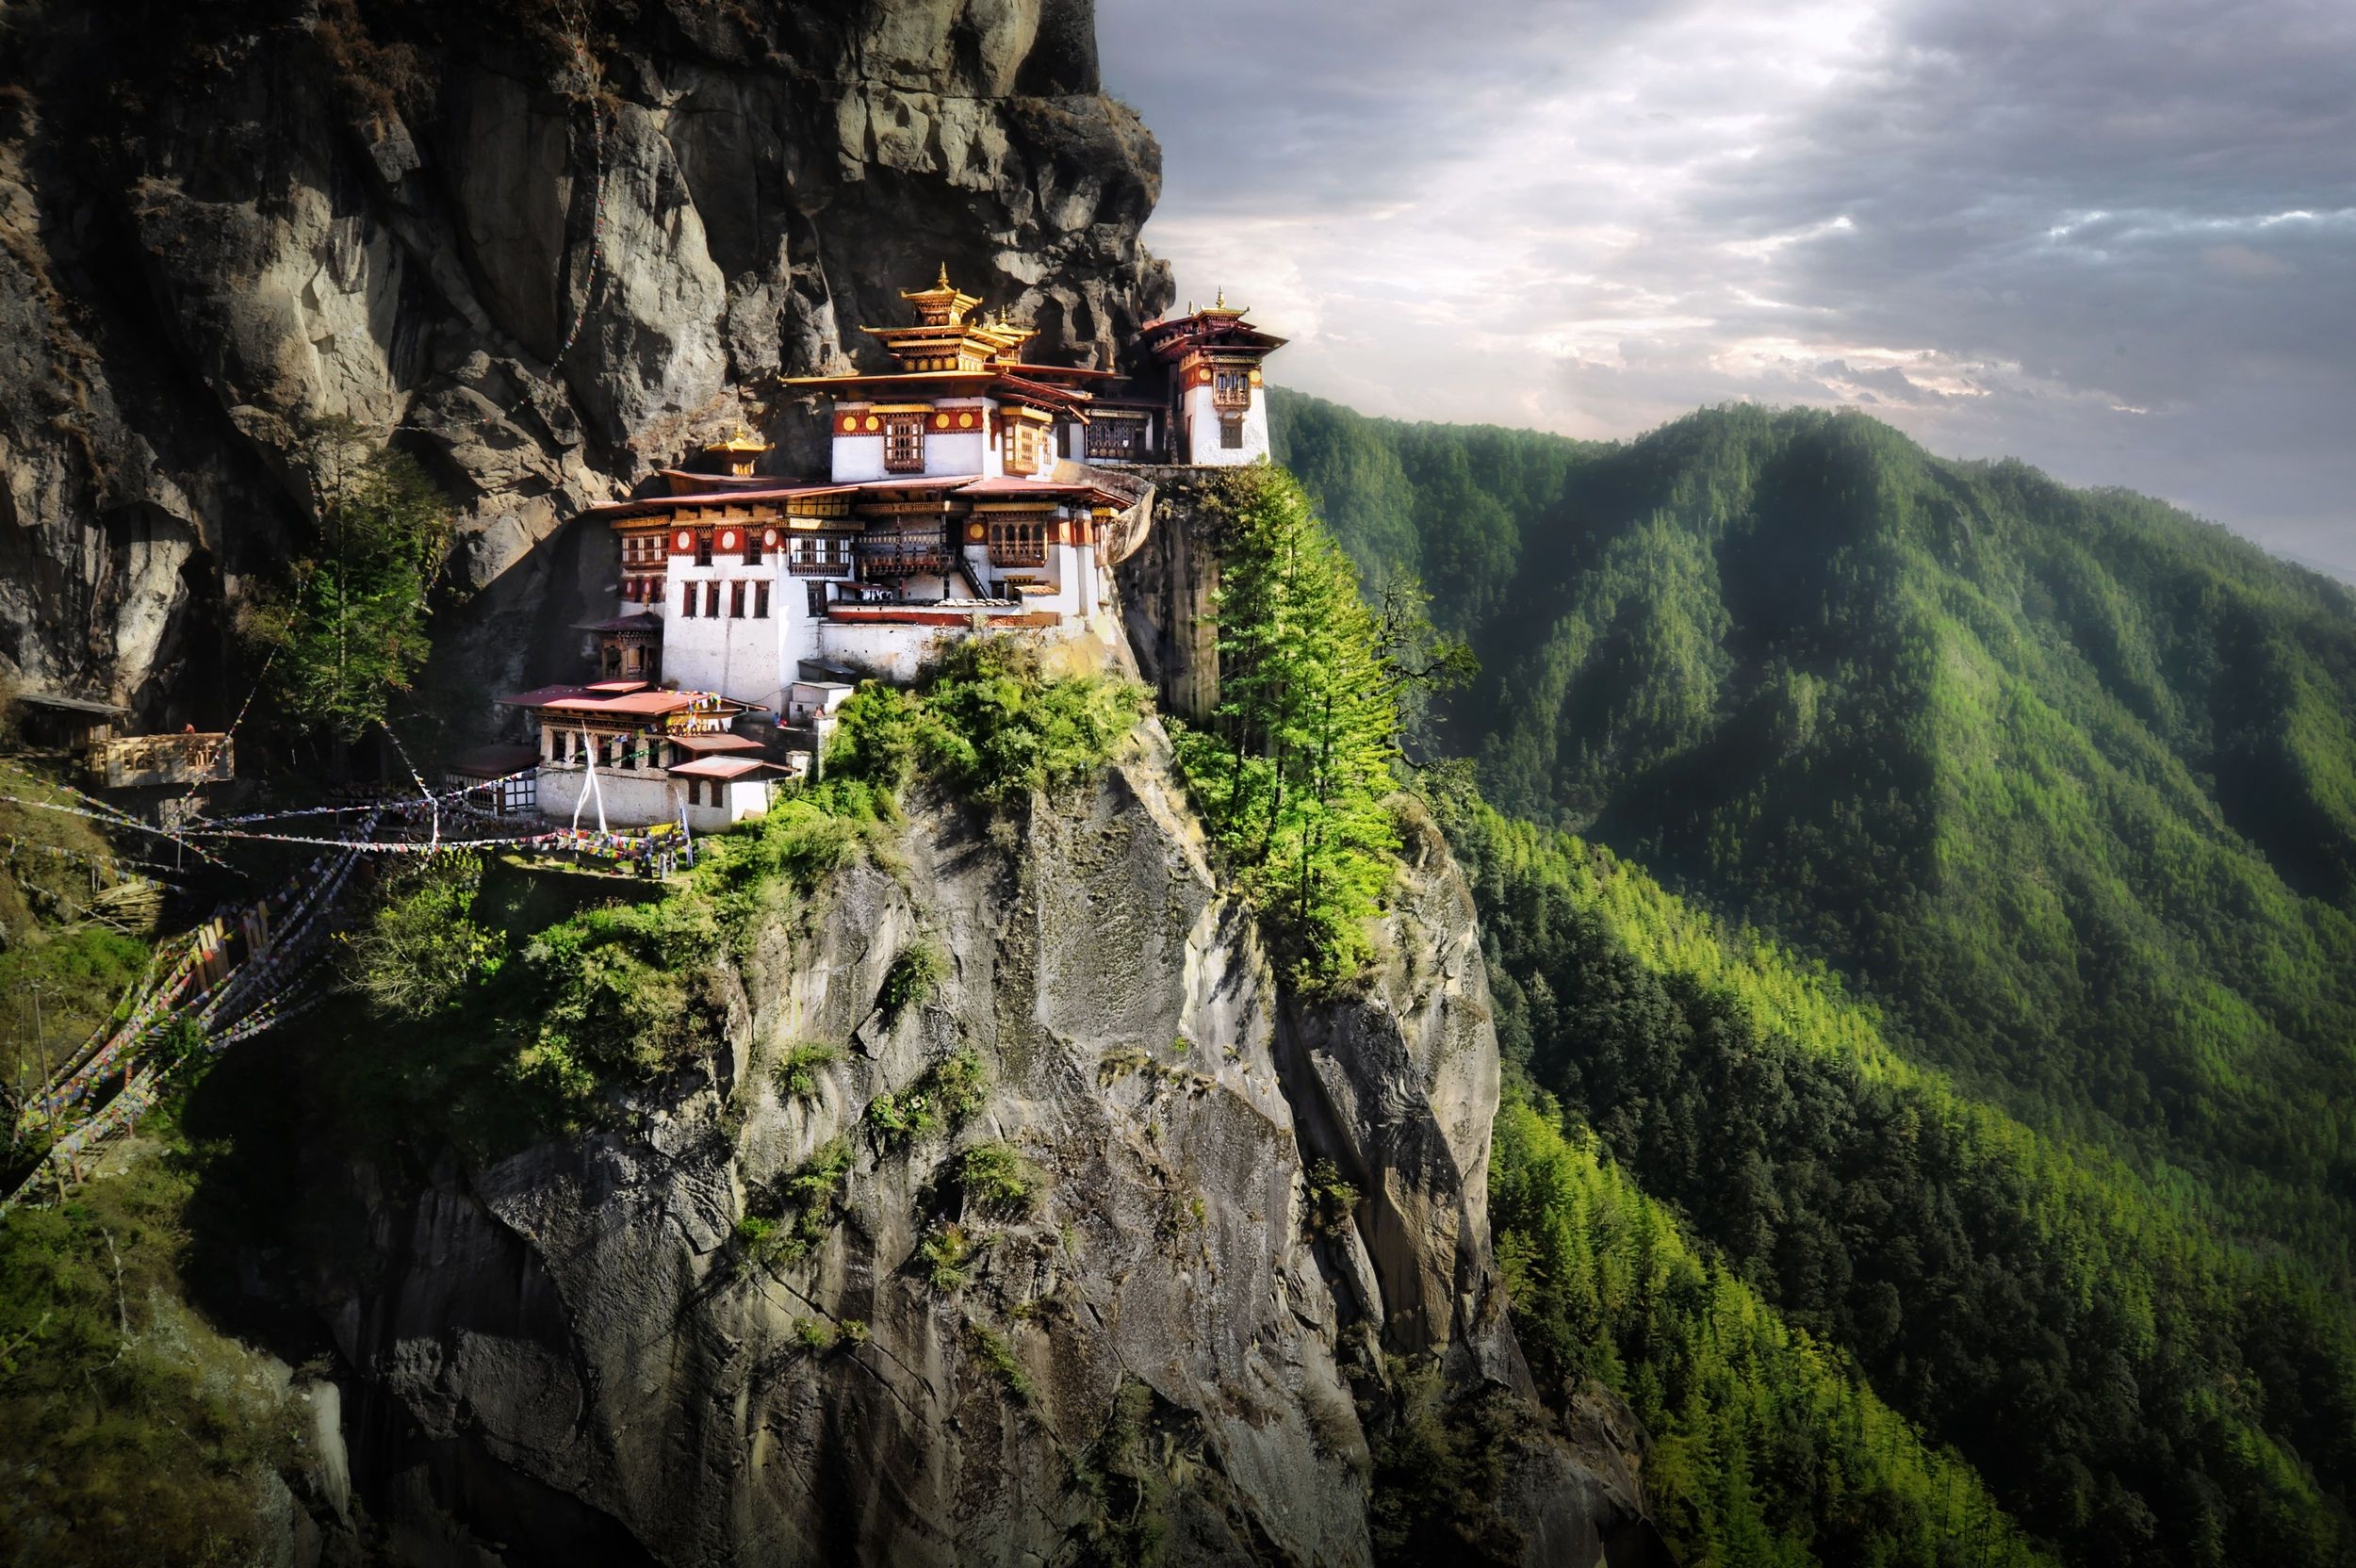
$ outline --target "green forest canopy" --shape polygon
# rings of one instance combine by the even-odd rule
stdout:
[[[2348,911],[2356,839],[2356,608],[2346,589],[2139,496],[2069,490],[2019,465],[1948,464],[1860,416],[1721,408],[1613,447],[1513,432],[1387,423],[1280,392],[1275,439],[1369,580],[1421,575],[1441,626],[1472,641],[1484,668],[1442,731],[1506,812],[1585,833],[1586,844],[1459,804],[1452,833],[1477,882],[1509,1058],[1562,1103],[1572,1147],[1585,1135],[1792,1327],[1855,1358],[1879,1395],[1973,1462],[2006,1509],[2071,1560],[2348,1560],[2348,1502],[2356,1476],[2356,1323],[2349,1302],[2356,1014]],[[1633,858],[1734,923],[1716,925],[1609,852]],[[1516,1312],[1542,1344],[1549,1305],[1526,1291]],[[1650,1339],[1639,1369],[1681,1352]]]
[[[2071,491],[2021,466],[1946,463],[1860,416],[1730,408],[1693,415],[1627,446],[1598,447],[1524,433],[1391,424],[1280,394],[1276,443],[1368,575],[1420,571],[1442,626],[1470,638],[1484,668],[1443,729],[1500,810],[1573,829],[1639,860],[1678,889],[1834,966],[1884,1008],[1890,1038],[2039,1128],[2097,1139],[2132,1157],[2151,1182],[2245,1238],[2285,1244],[2346,1280],[2356,1217],[2356,605],[2345,588],[2152,501],[2122,493]]]

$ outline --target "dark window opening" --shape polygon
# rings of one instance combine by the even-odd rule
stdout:
[[[680,612],[682,618],[694,618],[697,612],[697,585],[692,582],[688,582],[681,585],[681,608]]]
[[[1142,449],[1144,423],[1138,419],[1100,417],[1087,427],[1086,452],[1090,459],[1135,460]]]
[[[710,566],[712,563],[713,535],[710,530],[697,531],[695,536],[695,564],[701,566]]]
[[[770,604],[771,585],[765,581],[756,582],[754,589],[754,618],[767,619],[770,614]]]
[[[729,603],[729,618],[744,618],[746,606],[745,583],[741,580],[730,583]]]
[[[1223,416],[1219,420],[1220,445],[1222,449],[1236,449],[1243,447],[1243,418],[1239,416]]]
[[[994,519],[990,523],[989,552],[991,564],[999,566],[1042,566],[1045,563],[1049,525],[1047,519],[1037,517]]]

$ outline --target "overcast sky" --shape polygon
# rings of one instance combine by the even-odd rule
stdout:
[[[1949,456],[2020,456],[2071,482],[2127,484],[2239,529],[2278,550],[2356,574],[2356,1],[2183,4],[2176,0],[1694,0],[1681,5],[1483,0],[1098,0],[1105,86],[1139,108],[1165,148],[1166,189],[1147,242],[1175,265],[1181,303],[1219,289],[1293,343],[1271,362],[1271,379],[1381,415],[1515,424],[1594,437],[1630,436],[1703,403],[1735,400],[1860,405]]]

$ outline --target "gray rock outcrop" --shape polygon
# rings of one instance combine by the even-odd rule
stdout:
[[[1137,238],[1159,188],[1158,149],[1133,113],[1099,92],[1088,0],[876,0],[836,6],[426,1],[400,8],[346,0],[89,7],[50,0],[10,13],[11,78],[0,101],[0,674],[24,685],[130,701],[148,724],[221,723],[244,693],[230,628],[243,596],[303,545],[311,496],[294,455],[308,428],[335,419],[418,455],[458,507],[458,547],[434,678],[444,690],[481,692],[520,681],[574,652],[569,627],[611,612],[610,540],[566,537],[566,521],[744,418],[774,433],[780,470],[816,462],[803,410],[777,379],[876,362],[857,326],[902,319],[898,292],[948,265],[959,283],[1039,325],[1034,355],[1103,365],[1169,297],[1168,274]]]
[[[615,1132],[442,1176],[376,1217],[381,1254],[330,1317],[358,1384],[356,1457],[400,1537],[423,1556],[498,1540],[608,1561],[956,1563],[1111,1560],[1150,1535],[1167,1562],[1367,1563],[1375,1444],[1363,1423],[1405,1354],[1465,1389],[1528,1386],[1493,1278],[1481,1190],[1498,1070],[1468,902],[1444,850],[1416,865],[1385,934],[1395,956],[1362,997],[1328,1007],[1281,999],[1244,907],[1219,890],[1151,728],[1139,749],[1075,799],[1040,802],[1016,828],[929,797],[876,856],[768,920],[723,988],[734,998],[725,1048]],[[1638,1511],[1627,1462],[1532,1437],[1503,1464],[1507,1521],[1534,1560],[1596,1562],[1604,1533]],[[750,1261],[736,1222],[837,1150],[847,1151],[840,1210],[805,1257]],[[872,1110],[879,1095],[908,1096],[959,1051],[984,1064],[989,1091],[969,1119],[903,1142]],[[1320,1224],[1306,1168],[1326,1148],[1365,1164],[1367,1198],[1345,1223]],[[894,960],[920,942],[950,959],[938,992],[889,1018],[877,1004]],[[1027,1201],[991,1203],[959,1180],[975,1147],[1018,1156],[1038,1188]],[[776,1072],[788,1053],[813,1040],[844,1048],[796,1095]]]

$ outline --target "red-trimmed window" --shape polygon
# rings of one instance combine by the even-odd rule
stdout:
[[[742,580],[736,580],[729,584],[729,618],[744,618],[746,606],[745,583]]]
[[[770,612],[771,584],[763,580],[754,583],[754,599],[753,617],[762,619],[769,618]]]
[[[681,605],[680,613],[683,618],[694,618],[697,612],[697,585],[692,581],[681,584]]]
[[[884,467],[890,473],[922,472],[924,466],[924,421],[921,415],[889,415],[884,421]]]

